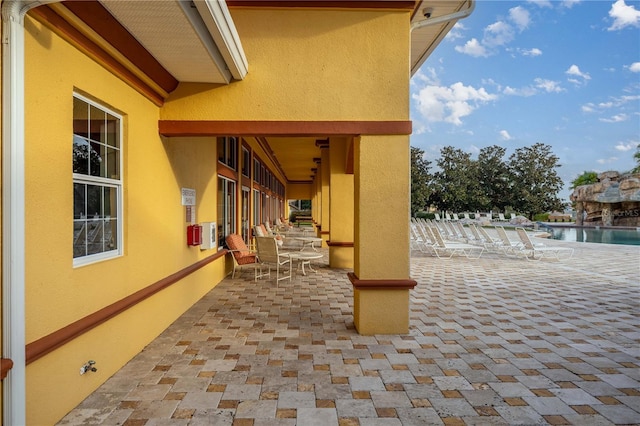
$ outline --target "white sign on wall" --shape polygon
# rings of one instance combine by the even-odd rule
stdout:
[[[181,189],[182,201],[182,205],[185,206],[195,206],[196,204],[196,193],[195,189],[183,188]]]

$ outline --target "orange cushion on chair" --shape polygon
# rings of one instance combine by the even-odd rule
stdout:
[[[250,252],[241,236],[237,234],[230,234],[225,239],[228,247],[231,249],[234,256],[237,259],[247,256],[253,256],[255,260],[255,254]]]

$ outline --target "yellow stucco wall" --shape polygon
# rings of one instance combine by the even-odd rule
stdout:
[[[161,112],[161,119],[221,120],[407,120],[409,116],[409,78],[408,53],[410,38],[408,22],[410,12],[317,10],[266,10],[232,9],[231,12],[249,63],[249,73],[242,82],[219,87],[201,84],[180,84]]]
[[[216,220],[216,145],[214,139],[162,141],[157,132],[158,107],[35,21],[27,18],[25,25],[26,219],[26,342],[30,343],[121,299],[214,253],[187,247],[185,209],[181,204],[181,187],[197,189],[197,221]],[[212,263],[121,315],[27,366],[27,424],[51,424],[60,418],[161,332],[177,317],[222,279],[225,273],[224,258]],[[72,185],[72,99],[74,88],[124,115],[124,257],[73,268],[72,239],[73,196]],[[79,367],[89,359],[97,361],[98,372],[79,376]]]

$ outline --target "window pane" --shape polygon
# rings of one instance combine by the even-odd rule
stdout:
[[[120,132],[120,123],[118,118],[113,116],[109,114],[106,114],[106,131],[105,129],[106,137],[106,142],[108,146],[119,148]]]
[[[90,138],[94,140],[102,143],[106,143],[105,130],[106,112],[90,104],[90,124],[89,130]]]
[[[90,137],[89,136],[88,122],[89,118],[89,105],[85,102],[79,99],[74,97],[73,102],[73,134],[86,138]]]
[[[74,183],[74,219],[86,219],[86,195],[85,193],[86,189],[86,185],[77,183]]]
[[[102,211],[101,207],[102,195],[101,187],[94,185],[87,185],[87,209],[86,207],[87,214],[87,218],[94,218],[96,219],[101,217]]]
[[[103,217],[108,218],[117,218],[117,192],[116,188],[108,187],[103,187]]]
[[[118,220],[113,218],[105,221],[105,228],[104,233],[105,245],[104,250],[116,250],[118,247],[118,242],[117,238],[118,234],[117,232],[118,226]]]
[[[113,148],[107,147],[106,150],[106,173],[105,177],[113,179],[120,179],[120,172],[119,168],[120,164],[119,159],[119,150]]]
[[[84,256],[86,255],[86,220],[79,220],[74,222],[74,233],[73,256],[74,258]]]
[[[103,153],[104,146],[95,142],[91,142],[90,145],[89,170],[89,175],[94,176],[104,176],[102,168],[104,163],[102,159],[103,159],[104,151]]]
[[[94,220],[88,220],[87,223],[88,224],[87,231],[87,255],[93,254],[100,253],[104,251],[103,246],[104,225],[104,221],[99,219]]]
[[[75,135],[73,137],[73,173],[88,174],[89,168],[89,143],[85,138]]]

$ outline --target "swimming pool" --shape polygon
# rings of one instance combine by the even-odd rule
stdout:
[[[640,245],[640,231],[625,229],[624,230],[610,229],[575,228],[550,227],[544,230],[552,230],[553,234],[552,238],[557,240],[583,242],[631,245]]]

